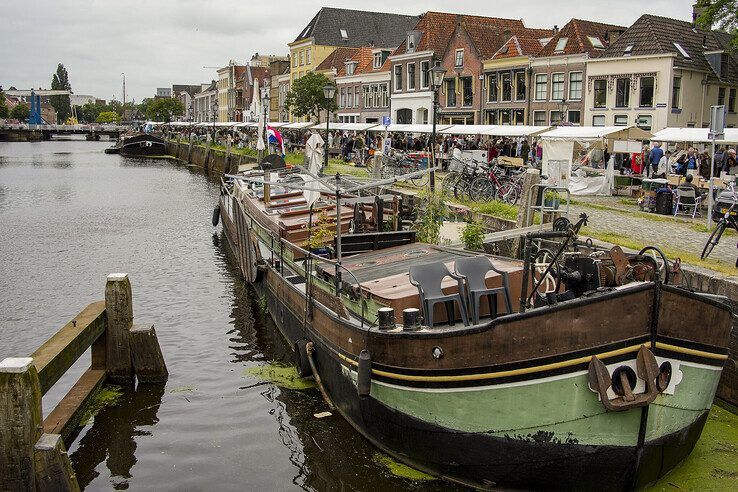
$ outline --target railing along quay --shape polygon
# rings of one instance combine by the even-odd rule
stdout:
[[[7,358],[0,362],[0,490],[47,491],[78,491],[79,486],[64,444],[74,431],[97,390],[107,381],[118,384],[149,383],[163,383],[169,376],[153,324],[133,324],[133,309],[131,285],[127,273],[114,273],[107,277],[104,300],[91,303],[29,356]],[[91,365],[52,411],[42,421],[42,398],[89,347],[91,350]]]

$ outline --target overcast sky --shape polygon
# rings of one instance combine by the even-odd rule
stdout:
[[[244,62],[255,52],[284,55],[288,53],[287,43],[293,40],[322,5],[408,14],[418,14],[429,10],[523,19],[528,27],[562,26],[572,17],[628,26],[644,13],[690,20],[693,0],[589,0],[457,0],[453,1],[431,0],[314,1],[310,0],[132,0],[105,1],[101,0],[1,0],[0,11],[3,19],[0,31],[0,85],[6,88],[50,87],[51,78],[59,61],[67,67],[73,91],[77,94],[89,94],[103,99],[122,98],[122,71],[126,74],[128,99],[139,101],[154,94],[156,87],[170,87],[174,83],[201,83],[216,78],[215,70],[202,67],[223,66],[231,59]]]

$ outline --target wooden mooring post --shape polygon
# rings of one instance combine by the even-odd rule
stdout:
[[[0,491],[79,491],[79,486],[66,451],[65,441],[73,434],[84,412],[97,391],[107,381],[131,385],[137,377],[140,384],[164,382],[169,376],[153,325],[134,325],[130,282],[127,274],[112,274],[108,276],[105,292],[105,300],[91,303],[50,338],[29,357],[7,358],[0,362]],[[91,365],[53,410],[42,420],[42,397],[89,348],[91,349]]]

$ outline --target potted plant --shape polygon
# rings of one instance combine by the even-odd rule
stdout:
[[[333,221],[328,216],[324,210],[318,217],[317,221],[314,221],[312,227],[308,224],[309,231],[308,238],[305,243],[305,248],[317,255],[326,257],[330,254],[327,246],[332,243],[335,233],[334,229],[335,225]]]
[[[558,210],[560,205],[560,196],[557,191],[551,190],[547,190],[544,197],[544,208],[549,209]]]

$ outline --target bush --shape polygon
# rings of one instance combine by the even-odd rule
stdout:
[[[481,250],[483,246],[485,232],[487,231],[483,223],[479,221],[471,220],[473,221],[468,222],[461,232],[461,237],[466,249],[473,250]]]
[[[416,214],[418,218],[416,222],[417,238],[418,242],[423,242],[431,244],[438,244],[440,237],[440,229],[448,210],[442,195],[436,194],[431,195],[425,192],[417,196],[421,199],[423,205],[416,205]]]

